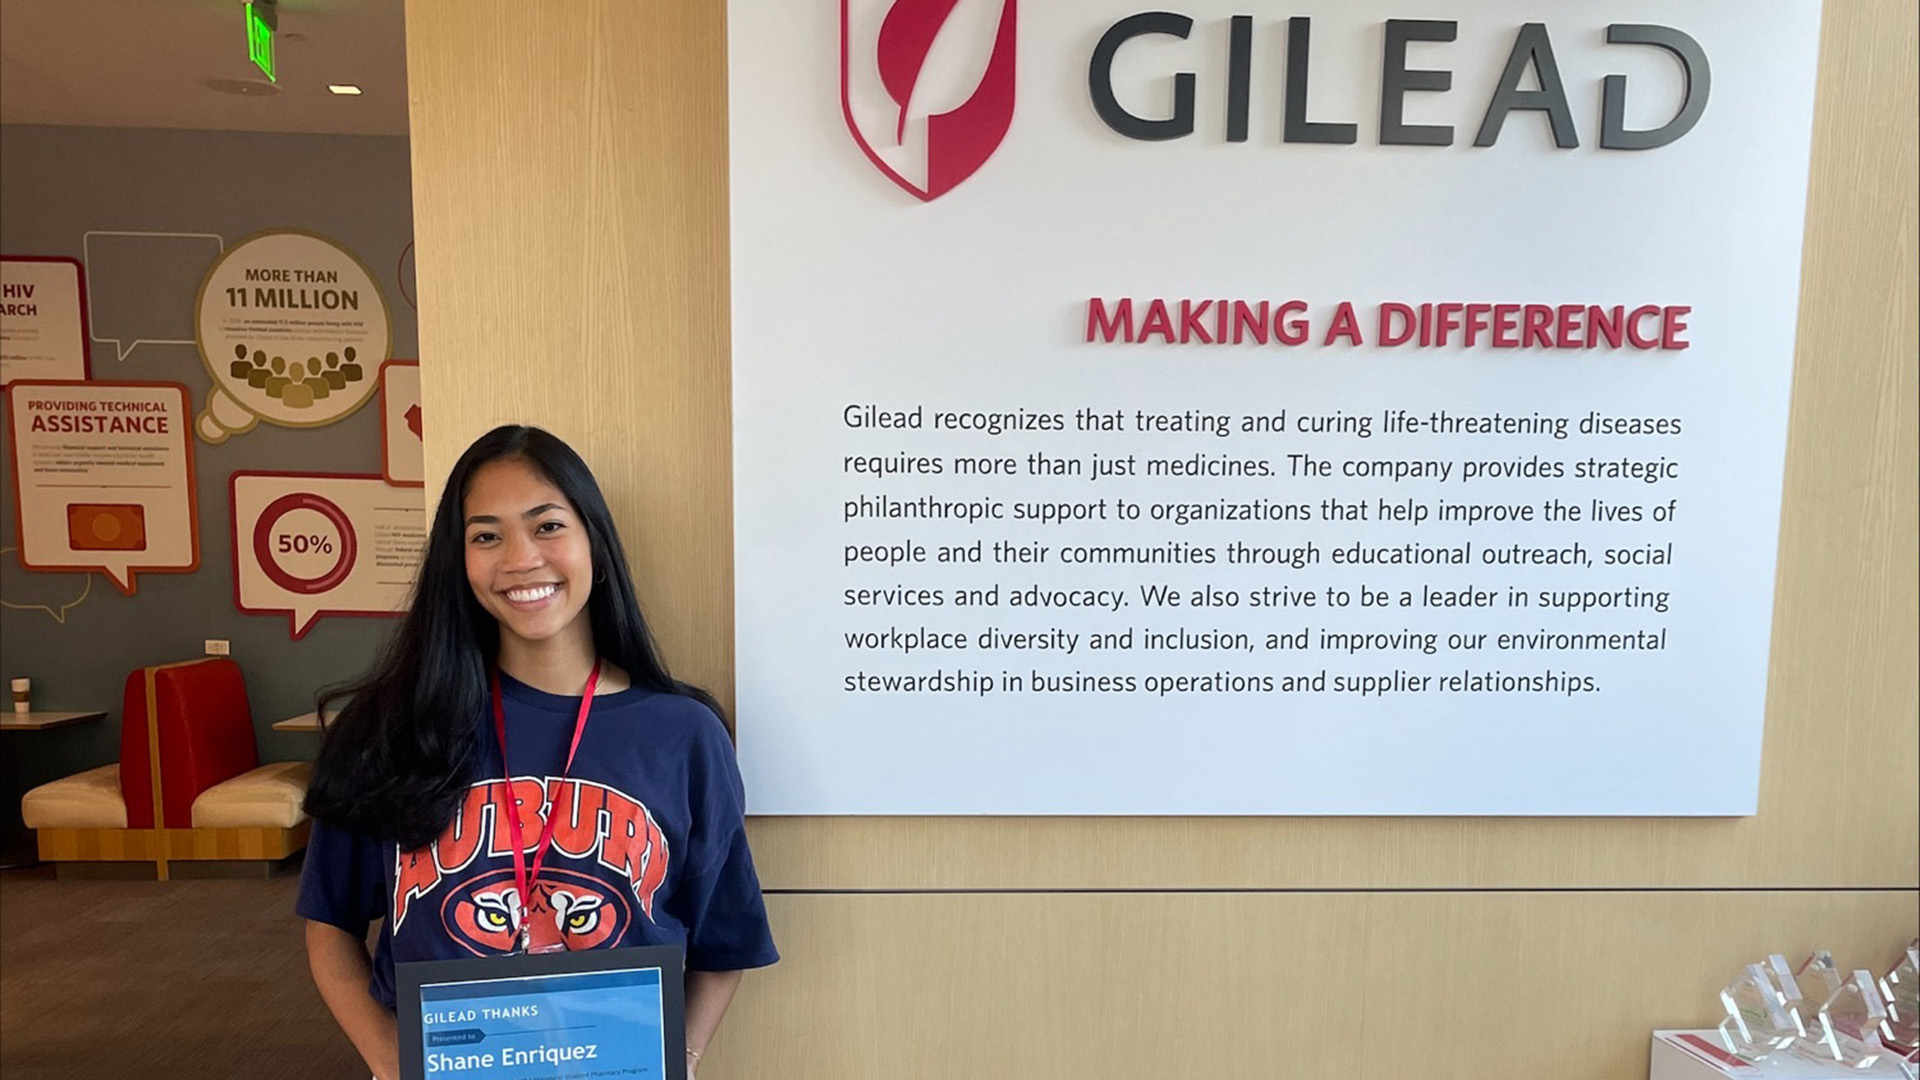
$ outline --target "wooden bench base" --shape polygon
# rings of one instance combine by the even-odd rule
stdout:
[[[167,829],[43,828],[36,830],[39,859],[55,863],[108,862],[155,862],[163,881],[167,876],[165,864],[171,861],[187,862],[217,860],[281,861],[307,846],[312,821],[304,821],[292,828],[256,827]]]
[[[168,864],[170,880],[263,880],[299,874],[304,852],[296,852],[280,860],[205,860],[175,861]],[[70,861],[50,864],[55,880],[63,881],[158,881],[158,864],[154,862],[102,861]]]

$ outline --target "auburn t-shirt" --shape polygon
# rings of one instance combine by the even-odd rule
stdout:
[[[581,699],[546,693],[500,675],[510,761],[503,765],[491,715],[479,719],[478,766],[459,813],[435,843],[412,851],[315,821],[303,869],[297,914],[364,938],[373,920],[384,919],[373,959],[370,993],[390,1010],[395,1007],[394,962],[466,958],[512,952],[524,911],[554,921],[568,949],[661,945],[682,946],[690,969],[720,971],[766,966],[778,960],[744,830],[744,791],[731,742],[713,711],[687,697],[634,688],[596,697],[571,771],[562,777]],[[557,820],[530,904],[518,894],[507,798],[518,799],[528,871],[549,805]]]

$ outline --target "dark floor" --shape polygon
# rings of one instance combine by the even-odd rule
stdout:
[[[366,1069],[330,1018],[306,971],[302,924],[292,913],[297,874],[263,880],[111,881],[55,881],[49,867],[0,872],[0,1075],[9,1080],[68,1080],[72,1078],[315,1078],[364,1080]]]

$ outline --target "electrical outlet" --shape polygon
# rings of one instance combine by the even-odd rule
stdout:
[[[228,656],[230,652],[230,644],[228,640],[220,639],[205,639],[205,654],[211,656]]]

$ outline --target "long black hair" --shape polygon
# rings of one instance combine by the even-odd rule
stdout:
[[[603,494],[583,459],[563,441],[540,428],[514,425],[495,428],[471,445],[455,465],[440,496],[408,612],[375,667],[358,681],[325,692],[319,702],[323,715],[335,700],[347,702],[327,727],[303,807],[314,818],[370,836],[392,840],[407,851],[435,840],[453,820],[474,777],[477,745],[489,706],[489,673],[498,649],[499,626],[474,597],[465,572],[464,500],[475,474],[486,464],[509,459],[524,461],[562,492],[582,522],[590,545],[594,579],[587,605],[596,651],[626,672],[634,686],[693,697],[719,713],[718,703],[706,692],[673,679],[663,663],[641,613],[619,536]]]

